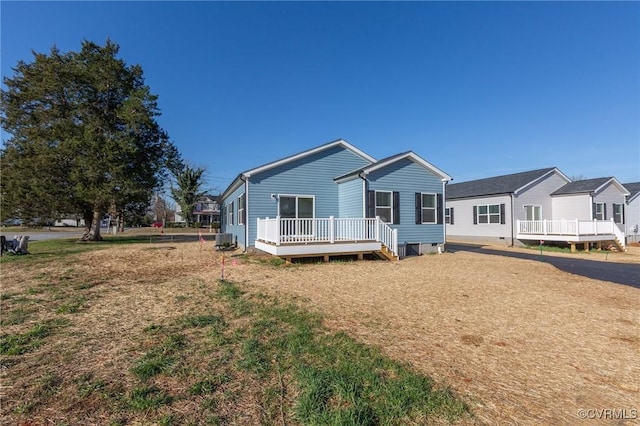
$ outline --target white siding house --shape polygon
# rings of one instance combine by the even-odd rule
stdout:
[[[448,185],[446,195],[447,221],[447,238],[452,241],[487,242],[516,245],[516,224],[518,220],[536,220],[551,219],[553,215],[553,202],[549,194],[571,181],[555,167],[493,177]]]
[[[625,188],[630,192],[626,199],[625,217],[627,241],[630,242],[640,242],[640,182],[633,183],[624,184]]]

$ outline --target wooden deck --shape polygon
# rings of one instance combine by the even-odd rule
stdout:
[[[534,241],[548,241],[565,242],[571,246],[571,250],[575,252],[578,245],[583,245],[585,250],[589,250],[589,246],[595,242],[600,248],[605,244],[609,244],[615,246],[618,251],[626,251],[624,234],[613,221],[601,221],[595,220],[591,221],[579,220],[555,220],[523,221],[517,220],[517,240]]]
[[[378,218],[320,218],[298,219],[276,217],[272,219],[258,219],[257,236],[255,243],[256,248],[273,255],[285,258],[289,261],[293,258],[306,257],[323,257],[327,262],[330,256],[356,255],[360,259],[366,254],[373,254],[385,259],[398,260],[397,231],[392,229]]]

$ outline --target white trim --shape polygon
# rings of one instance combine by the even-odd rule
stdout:
[[[244,192],[237,196],[237,202],[238,206],[237,211],[237,225],[246,225],[243,216],[247,217],[246,216],[246,192]],[[240,200],[240,199],[244,197],[244,207],[242,207],[242,211],[243,213],[241,216],[240,211],[241,211]],[[241,223],[240,221],[242,218],[243,222]]]
[[[249,177],[255,174],[283,165],[336,146],[341,146],[346,149],[351,151],[355,154],[370,162],[375,162],[375,159],[342,139],[339,139],[332,142],[292,155],[244,172],[243,175]]]
[[[280,203],[280,198],[283,197],[296,198],[296,218],[298,218],[298,210],[297,199],[300,198],[311,198],[313,201],[313,214],[312,218],[316,218],[315,213],[316,213],[315,208],[316,208],[315,195],[295,194],[288,194],[284,193],[280,194],[281,193],[277,194],[277,216],[281,218]]]
[[[625,204],[623,203],[612,203],[612,215],[611,219],[617,224],[625,224],[625,207],[624,209]],[[616,222],[616,216],[615,207],[616,205],[621,207],[620,212],[621,220],[620,222]]]
[[[542,217],[542,205],[538,204],[523,204],[523,208],[525,211],[525,220],[543,220]],[[538,219],[534,218],[528,219],[526,215],[526,208],[529,207],[538,207],[540,210],[540,218]],[[534,215],[535,217],[535,212]]]
[[[245,203],[246,215],[245,234],[245,238],[244,245],[245,251],[250,245],[249,237],[250,225],[251,222],[249,212],[249,178],[245,178]]]
[[[256,248],[276,256],[317,255],[329,254],[342,255],[349,253],[370,252],[381,251],[381,243],[376,241],[356,242],[335,244],[315,244],[275,245],[256,240],[255,245]]]
[[[393,192],[395,191],[383,190],[374,190],[374,205],[375,217],[379,217],[378,210],[377,197],[377,193],[388,193],[389,195],[390,203],[389,207],[383,206],[379,207],[382,208],[389,208],[390,210],[390,219],[388,222],[382,221],[383,223],[388,224],[393,224],[394,222],[393,212],[394,210],[393,199]]]
[[[430,163],[420,157],[416,154],[412,152],[408,152],[403,155],[392,157],[385,161],[378,162],[370,166],[365,167],[362,169],[364,174],[368,174],[374,171],[387,166],[396,162],[401,159],[408,159],[420,165],[424,168],[440,176],[443,182],[452,180],[451,176],[447,174]]]
[[[612,177],[604,183],[599,187],[594,190],[593,193],[596,194],[602,190],[611,183],[612,183],[620,189],[624,196],[630,195],[630,192],[614,177]]]
[[[521,187],[515,190],[513,193],[517,195],[523,190],[531,186],[534,186],[540,181],[548,176],[553,173],[556,173],[568,183],[570,183],[571,179],[564,174],[558,169],[557,168],[553,168],[553,169],[535,179],[534,179]]]
[[[420,192],[421,195],[420,200],[420,220],[421,220],[420,224],[438,224],[438,218],[437,211],[438,213],[437,193],[425,192]],[[428,207],[424,207],[424,202],[423,195],[430,195],[434,197],[435,207],[433,208],[434,214],[434,222],[424,222],[424,214],[423,209],[432,209]],[[444,220],[444,215],[443,218]]]
[[[362,181],[362,217],[366,219],[367,213],[367,194],[366,179],[363,178]]]

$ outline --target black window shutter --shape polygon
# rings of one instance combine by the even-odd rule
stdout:
[[[593,208],[593,219],[596,219],[597,215],[597,212],[596,203],[593,203],[592,210]]]
[[[421,193],[415,193],[415,223],[418,224],[422,224],[422,213],[421,215],[422,207],[422,198]]]
[[[399,192],[394,191],[393,194],[393,213],[392,211],[393,219],[393,224],[400,224],[400,196]]]
[[[436,204],[437,212],[437,224],[443,224],[443,217],[444,207],[442,204],[442,194],[437,194],[437,200]]]
[[[375,191],[371,190],[368,190],[367,193],[367,207],[366,205],[367,218],[375,218],[376,214],[375,213]]]
[[[500,204],[500,223],[502,224],[506,224],[505,217],[505,204]]]
[[[450,209],[450,224],[453,225],[454,223],[454,209],[452,206]]]
[[[603,205],[603,211],[604,215],[603,219],[606,220],[607,220],[607,211],[606,206],[607,206],[605,202]]]
[[[622,217],[621,218],[621,222],[619,222],[625,224],[625,205],[623,204],[621,204],[621,213]]]
[[[223,206],[221,210],[221,215],[220,219],[221,227],[224,227],[226,223],[226,206]]]
[[[473,206],[473,224],[476,225],[477,225],[477,206]]]

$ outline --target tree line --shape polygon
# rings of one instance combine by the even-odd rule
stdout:
[[[0,98],[0,124],[10,137],[3,141],[0,153],[0,214],[3,220],[9,217],[36,218],[60,218],[71,215],[82,216],[86,227],[82,240],[101,241],[100,222],[105,213],[123,219],[127,216],[144,215],[154,194],[168,180],[173,181],[171,193],[189,222],[196,201],[203,193],[204,168],[186,165],[177,148],[157,122],[160,113],[158,98],[145,83],[143,71],[139,65],[129,65],[118,56],[119,46],[109,39],[103,46],[84,40],[78,52],[60,52],[54,45],[48,54],[33,52],[33,62],[19,61],[13,69],[13,75],[4,77]]]

